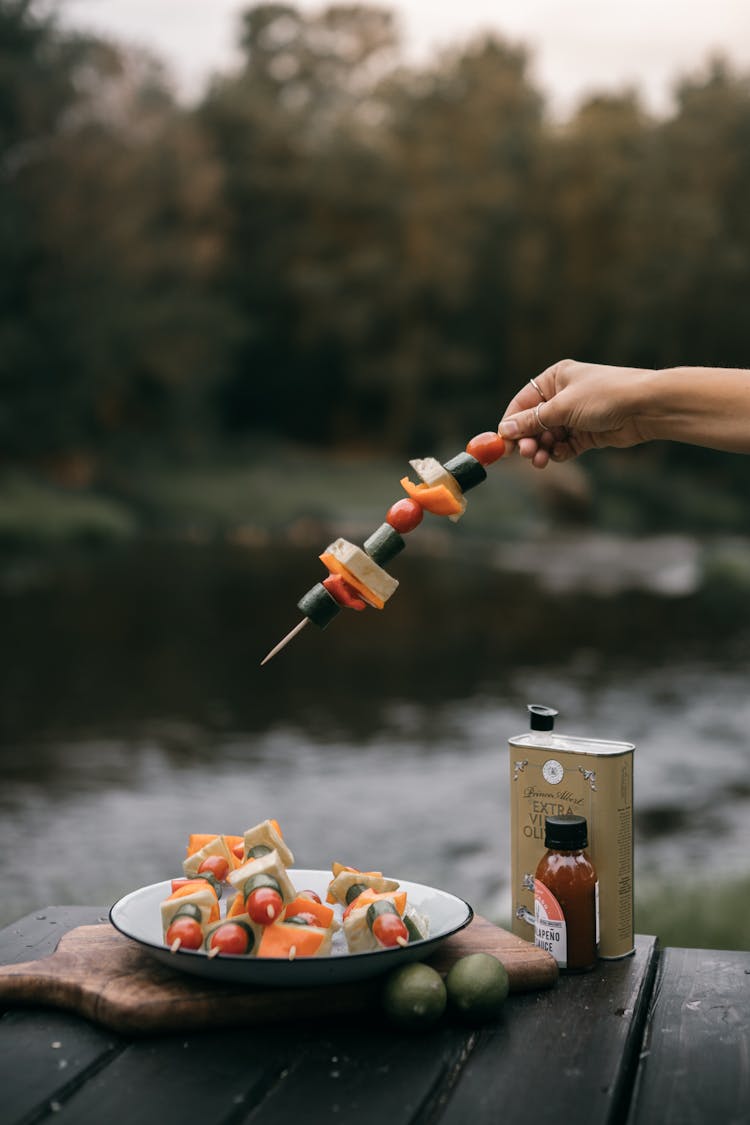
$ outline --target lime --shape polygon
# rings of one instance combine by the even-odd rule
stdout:
[[[440,1017],[446,1008],[446,987],[439,973],[427,965],[417,962],[401,966],[386,977],[382,999],[384,1011],[391,1021],[405,1028],[424,1028],[434,1024]]]
[[[465,1022],[479,1024],[495,1018],[499,1013],[508,994],[509,981],[506,969],[496,957],[484,952],[478,952],[461,957],[450,969],[445,980],[448,1004],[451,1011]]]

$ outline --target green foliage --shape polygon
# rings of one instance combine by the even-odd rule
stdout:
[[[246,11],[238,31],[243,60],[235,71],[218,76],[194,108],[176,104],[157,60],[60,29],[38,0],[0,0],[0,447],[7,461],[39,467],[64,454],[93,455],[102,472],[144,453],[188,456],[262,432],[320,447],[357,445],[403,456],[461,443],[475,430],[489,428],[521,381],[564,355],[649,367],[694,363],[747,366],[746,310],[750,287],[750,80],[717,59],[679,83],[672,113],[654,120],[632,92],[592,96],[563,126],[549,121],[523,49],[490,35],[461,45],[421,67],[404,66],[394,15],[384,8],[349,4],[303,13],[292,4],[258,4]],[[656,519],[671,477],[703,481],[696,503],[703,525],[746,518],[736,461],[679,445],[659,455],[652,491]],[[633,461],[632,487],[618,487],[606,464],[593,469],[611,512],[631,521],[632,496],[642,483]],[[728,494],[724,515],[710,499]]]
[[[127,507],[111,498],[87,492],[77,493],[59,489],[20,472],[0,475],[0,547],[65,547],[75,544],[86,545],[120,543],[132,537],[137,527],[137,521]]]
[[[716,949],[750,949],[750,917],[746,911],[738,908],[738,904],[747,902],[750,891],[750,880],[743,876],[709,881],[702,879],[690,883],[651,885],[636,897],[635,924],[636,932],[657,935],[662,946]]]

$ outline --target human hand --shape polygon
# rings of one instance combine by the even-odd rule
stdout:
[[[509,404],[497,429],[511,452],[517,446],[520,454],[538,468],[544,468],[550,460],[567,461],[592,448],[615,447],[626,448],[648,440],[636,412],[641,386],[651,373],[645,370],[584,363],[572,360],[563,360],[551,366],[524,386]]]

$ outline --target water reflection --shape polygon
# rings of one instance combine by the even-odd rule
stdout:
[[[151,548],[70,563],[26,588],[7,589],[2,599],[5,663],[1,687],[3,783],[0,793],[0,841],[5,859],[1,920],[56,901],[105,903],[136,885],[162,878],[177,868],[188,831],[238,831],[270,814],[282,820],[301,866],[327,866],[333,858],[437,884],[468,898],[480,911],[498,917],[505,908],[508,861],[506,738],[523,730],[526,701],[554,702],[568,732],[636,741],[637,867],[643,876],[667,870],[679,855],[705,871],[746,870],[744,828],[750,803],[745,736],[750,716],[746,695],[750,610],[724,586],[704,583],[694,592],[664,598],[641,587],[604,598],[585,589],[554,593],[531,572],[456,557],[404,559],[397,572],[403,586],[383,613],[340,616],[323,634],[311,627],[262,671],[258,660],[297,619],[296,599],[319,578],[319,564],[310,550],[249,553],[236,548]]]

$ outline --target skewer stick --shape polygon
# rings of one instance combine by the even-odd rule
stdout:
[[[261,662],[261,667],[265,664],[282,649],[309,623],[310,618],[305,617],[271,650]]]

